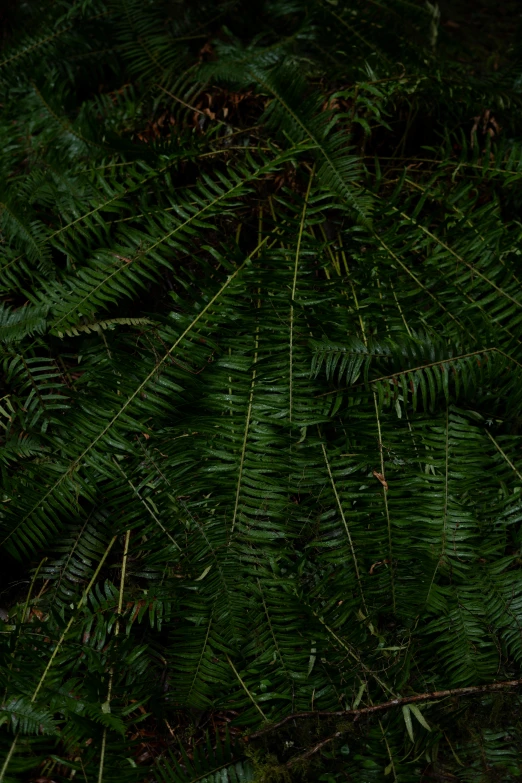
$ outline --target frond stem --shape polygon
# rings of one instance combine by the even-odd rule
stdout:
[[[292,422],[293,392],[293,349],[294,327],[294,304],[297,282],[298,266],[305,220],[313,178],[315,173],[315,163],[310,174],[309,180],[304,203],[302,211],[295,256],[293,281],[291,295],[290,318],[289,364],[289,421]]]
[[[362,588],[361,579],[353,542],[349,528],[336,487],[324,443],[321,444],[325,461],[333,490],[349,543],[351,551],[357,580],[362,602],[367,615],[368,611],[366,604]]]
[[[387,492],[388,488],[385,477],[384,450],[383,447],[381,426],[379,413],[379,409],[376,392],[373,389],[373,396],[378,434],[378,443],[380,455],[380,460],[382,480],[381,483],[387,524],[388,538],[388,556],[390,563],[390,572],[392,600],[393,611],[396,612],[396,603],[394,573],[393,552],[392,542],[391,523]]]
[[[485,431],[486,433],[504,459],[514,472],[522,482],[522,474],[518,470],[500,446],[492,435],[486,430]]]
[[[457,260],[463,264],[475,274],[491,286],[500,294],[516,305],[517,307],[522,308],[522,303],[498,286],[485,275],[478,270],[475,266],[467,261],[455,251],[446,243],[441,240],[432,232],[420,223],[403,212],[400,212],[401,217],[407,220],[418,228],[451,254]],[[395,207],[393,211],[398,211]]]
[[[141,495],[130,479],[128,477],[119,463],[113,458],[113,462],[126,480],[133,491],[143,505],[144,505],[148,512],[156,523],[178,550],[181,553],[182,549],[175,539],[162,523],[145,499]]]
[[[493,352],[500,353],[522,368],[522,364],[512,357],[493,346],[492,348],[479,349],[475,351],[446,359],[442,359],[435,362],[428,363],[411,368],[394,372],[394,373],[376,378],[369,381],[369,385],[387,380],[391,380],[407,373],[412,373],[432,367],[450,363],[475,356]],[[359,388],[365,385],[363,382],[349,387],[344,387],[318,395],[320,397],[336,394],[340,391],[345,391],[351,389]],[[381,354],[374,354],[377,356],[381,356]]]
[[[113,427],[126,410],[157,373],[160,368],[170,357],[184,339],[220,297],[230,284],[240,273],[254,254],[259,250],[259,245],[237,268],[193,320],[144,379],[122,405],[118,411],[98,434],[72,463],[57,481],[53,484],[39,501],[11,530],[1,543],[5,543],[26,521],[38,507],[42,505],[74,470],[78,468],[85,457]],[[261,244],[264,244],[268,239],[267,235]]]
[[[424,291],[464,332],[468,332],[465,327],[439,300],[401,260],[381,238],[374,231],[374,236],[381,245],[389,254],[416,283],[420,289]]]
[[[59,650],[79,611],[84,604],[105,561],[117,537],[114,536],[109,543],[91,579],[77,605],[76,610],[71,617],[66,627],[62,633],[52,653],[41,677],[30,699],[31,705],[35,701],[40,690]],[[0,772],[0,783],[2,783],[10,761],[14,752],[18,737],[18,733],[14,738],[3,766]]]
[[[265,721],[268,720],[266,716],[255,700],[253,696],[244,682],[231,660],[228,654],[225,655],[229,664],[238,680],[252,702]]]
[[[98,575],[117,537],[113,536],[99,562],[97,567],[92,577],[76,607],[76,610],[71,617],[68,623],[54,649],[36,688],[31,698],[31,703],[34,703],[48,673],[58,652],[80,609],[84,605]]]
[[[120,619],[122,611],[124,587],[126,572],[126,568],[129,545],[130,537],[130,529],[126,531],[121,575],[120,578],[120,584],[118,604],[118,616],[115,625],[115,638],[118,637],[120,629]],[[102,783],[106,745],[107,731],[107,727],[104,727],[101,746],[98,779],[98,783]],[[103,711],[104,707],[109,713],[114,673],[114,666],[111,666],[109,678],[107,697],[105,704],[101,707]]]
[[[449,408],[446,409],[446,426],[445,449],[445,466],[444,489],[443,527],[441,539],[441,551],[438,557],[428,591],[425,603],[427,606],[436,575],[444,557],[446,549],[447,524],[449,497]],[[416,622],[416,627],[420,619],[420,613]]]

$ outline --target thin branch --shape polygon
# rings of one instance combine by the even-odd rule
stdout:
[[[303,761],[309,758],[325,746],[341,736],[343,732],[338,730],[335,734],[321,741],[304,753],[300,755],[296,756],[289,760],[286,764],[287,767],[291,767],[298,762]]]
[[[476,686],[469,686],[460,688],[448,689],[393,699],[383,703],[359,709],[332,711],[308,711],[291,714],[281,720],[247,736],[245,740],[250,741],[277,729],[293,720],[313,717],[314,718],[353,718],[355,722],[362,716],[384,711],[399,706],[407,704],[443,699],[452,696],[463,696],[475,694],[492,692],[522,686],[522,679],[504,681]]]

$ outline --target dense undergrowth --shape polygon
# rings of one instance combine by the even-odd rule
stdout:
[[[399,0],[164,0],[7,3],[0,66],[0,272],[2,544],[0,647],[0,781],[148,781],[184,783],[199,781],[515,781],[522,776],[522,729],[518,680],[522,658],[521,407],[522,403],[521,178],[522,65],[516,44],[474,43],[463,16],[441,16],[437,6]],[[247,737],[294,713],[348,713],[297,717],[257,737]]]

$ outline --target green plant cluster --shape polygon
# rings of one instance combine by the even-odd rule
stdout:
[[[515,45],[481,63],[455,46],[435,4],[396,0],[44,0],[9,6],[9,25],[0,56],[0,222],[1,465],[0,782],[45,781],[196,783],[286,780],[357,781],[516,781],[522,776],[520,688],[486,691],[492,683],[520,679],[522,656],[522,292],[521,287],[522,69]],[[375,714],[300,717],[250,742],[244,736],[294,713],[363,709],[396,699],[400,703]],[[400,698],[469,686],[482,691],[401,705]]]

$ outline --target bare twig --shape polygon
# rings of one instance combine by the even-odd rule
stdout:
[[[289,715],[283,719],[245,737],[248,742],[275,730],[293,720],[308,718],[325,718],[330,717],[358,719],[362,716],[384,711],[402,705],[446,698],[453,696],[462,696],[497,691],[522,686],[522,679],[513,680],[474,686],[442,690],[394,699],[372,706],[349,710],[329,711],[309,711],[296,713]],[[316,745],[317,751],[327,741]],[[335,739],[335,735],[327,740],[328,742]]]
[[[294,757],[287,762],[285,766],[289,767],[300,761],[303,761],[307,759],[323,748],[323,747],[341,736],[343,732],[337,731],[335,734],[329,737],[318,743],[303,754]]]
[[[302,754],[299,755],[292,758],[286,763],[286,767],[290,767],[301,761],[303,761],[309,758],[328,744],[339,738],[343,733],[343,731],[338,731],[332,735],[323,740]]]

